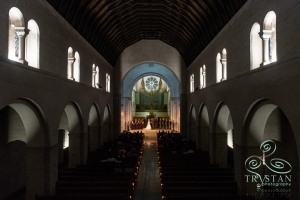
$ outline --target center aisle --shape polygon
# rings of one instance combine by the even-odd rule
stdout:
[[[162,196],[160,184],[160,178],[158,166],[157,150],[156,146],[157,142],[156,135],[156,130],[142,130],[145,134],[144,143],[145,141],[142,160],[139,170],[139,172],[137,182],[137,186],[134,191],[134,200],[161,200]]]

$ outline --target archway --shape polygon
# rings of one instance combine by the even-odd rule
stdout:
[[[46,126],[42,112],[38,106],[29,100],[19,99],[0,110],[0,135],[1,139],[0,150],[0,186],[1,190],[0,195],[0,199],[9,198],[14,199],[18,198],[25,199],[34,199],[35,194],[45,194],[46,189],[45,186],[49,177],[46,176],[47,163],[45,161],[45,144]]]
[[[198,126],[197,143],[197,148],[203,151],[208,151],[209,149],[209,120],[208,111],[206,105],[203,104],[200,108],[200,110],[198,120]]]
[[[293,131],[288,119],[280,107],[267,100],[261,100],[252,104],[245,119],[243,140],[245,145],[245,156],[246,154],[245,165],[246,169],[245,173],[249,172],[248,158],[260,156],[264,158],[264,162],[258,159],[257,167],[254,172],[261,176],[264,182],[279,183],[284,182],[274,178],[269,181],[263,178],[266,176],[275,177],[284,177],[284,181],[292,184],[287,187],[277,187],[277,185],[265,186],[261,188],[276,191],[272,193],[273,197],[282,197],[290,199],[299,199],[299,178],[298,174],[299,170],[299,165],[298,148],[295,140]],[[253,184],[245,181],[240,184],[244,184],[245,190],[249,193],[257,190],[257,183]],[[265,158],[262,150],[266,146],[261,146],[261,144],[267,144],[273,152],[269,151],[266,151]],[[271,193],[266,190],[259,194],[265,197],[271,195]],[[275,165],[271,165],[275,160],[278,167],[280,162],[284,164],[278,169]],[[285,178],[287,177],[291,177],[291,181]],[[290,168],[292,172],[289,172]],[[280,193],[276,192],[280,190]]]
[[[121,106],[121,131],[127,128],[124,126],[127,122],[132,120],[132,89],[137,81],[143,77],[148,76],[154,76],[161,77],[166,83],[169,87],[170,93],[170,118],[174,120],[175,126],[175,130],[180,130],[180,84],[178,79],[172,71],[167,67],[160,64],[154,63],[145,63],[137,66],[132,69],[127,73],[122,82]]]
[[[80,110],[76,104],[72,102],[67,105],[64,110],[61,117],[59,128],[58,144],[59,144],[58,156],[59,160],[58,159],[58,164],[67,163],[68,168],[76,168],[78,164],[83,163],[83,156],[84,152],[83,147],[83,143],[84,141],[82,137],[83,136],[82,132],[82,122],[81,117]]]
[[[101,119],[99,110],[97,106],[97,105],[93,104],[90,110],[89,117],[88,125],[89,135],[89,139],[88,150],[91,151],[96,151],[103,143],[101,135],[101,129],[100,125]]]
[[[233,124],[231,116],[230,111],[227,105],[223,103],[220,103],[217,108],[215,113],[214,124],[214,132],[212,138],[213,144],[211,148],[212,155],[212,159],[213,163],[217,163],[222,167],[234,166],[233,165]]]

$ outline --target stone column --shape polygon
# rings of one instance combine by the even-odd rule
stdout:
[[[45,149],[42,147],[27,147],[26,152],[26,199],[34,199],[36,194],[43,195],[44,195],[45,191]],[[56,164],[58,163],[53,163]]]
[[[81,135],[80,133],[76,133],[72,132],[73,133],[69,133],[69,158],[68,167],[71,168],[76,168],[79,163],[80,163],[80,141]]]
[[[201,88],[205,88],[206,86],[206,74],[205,69],[203,69],[202,74],[202,78],[203,82]]]
[[[187,95],[185,94],[181,94],[180,97],[180,115],[181,115],[179,124],[177,125],[179,126],[177,126],[180,132],[183,136],[187,136],[187,129],[186,129],[188,124],[187,123],[188,116],[187,115],[187,101],[188,103]]]
[[[216,163],[219,164],[220,167],[227,167],[227,157],[228,153],[227,140],[227,133],[216,133],[216,141],[215,145],[216,157]]]
[[[263,46],[264,50],[263,51],[264,55],[264,59],[263,64],[265,65],[269,63],[270,63],[269,50],[269,40],[272,34],[272,30],[263,30],[262,35],[261,33],[261,37],[263,40]]]
[[[209,137],[209,127],[207,126],[201,126],[200,129],[199,140],[198,140],[199,142],[198,143],[200,148],[198,149],[201,149],[203,151],[208,151],[209,149],[209,143],[208,145]]]
[[[73,78],[74,72],[73,73],[74,69],[74,66],[75,58],[68,58],[68,71],[69,75],[68,73],[68,79],[73,80],[75,80],[74,77]]]
[[[18,56],[19,62],[24,63],[22,64],[27,64],[27,62],[25,60],[25,39],[29,32],[29,30],[24,28],[25,27],[15,27],[15,31],[19,38],[19,51]]]
[[[96,77],[97,71],[95,70],[94,69],[92,73],[93,79],[93,87],[99,88],[98,87],[100,86],[96,85]]]
[[[226,80],[226,76],[227,66],[227,59],[226,58],[222,58],[221,60],[222,68],[222,77],[221,81],[222,81]]]
[[[44,195],[54,195],[56,191],[56,184],[58,177],[58,148],[59,150],[58,145],[53,145],[53,146],[45,148],[45,187],[45,191]]]
[[[65,130],[59,130],[58,133],[58,165],[62,163],[63,161],[63,146],[65,138]]]
[[[90,151],[96,151],[99,147],[100,146],[99,141],[99,130],[97,126],[90,126],[89,129],[89,135]]]

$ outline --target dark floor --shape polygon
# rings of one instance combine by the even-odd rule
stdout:
[[[142,161],[140,166],[139,171],[137,182],[137,185],[134,192],[134,200],[161,200],[162,196],[160,184],[160,179],[158,166],[158,162],[156,144],[157,140],[156,139],[156,131],[158,130],[142,130],[145,134],[145,140],[144,138],[145,143],[143,153]]]

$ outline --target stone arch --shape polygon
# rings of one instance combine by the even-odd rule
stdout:
[[[8,58],[12,60],[19,61],[21,62],[21,60],[19,60],[20,56],[21,56],[19,51],[21,46],[18,34],[19,31],[20,35],[25,31],[25,27],[24,18],[22,12],[17,8],[16,7],[12,7],[9,12],[9,20],[8,47]]]
[[[40,35],[39,28],[36,22],[32,19],[28,21],[28,28],[30,32],[26,38],[26,61],[27,61],[29,66],[31,66],[35,68],[39,68],[39,59]]]
[[[89,113],[88,126],[89,136],[88,143],[88,150],[91,151],[95,151],[103,144],[101,132],[101,119],[99,107],[98,108],[97,104],[93,104],[91,108]]]
[[[243,145],[245,145],[244,152],[243,152],[246,157],[247,158],[254,155],[259,156],[264,156],[260,148],[260,145],[267,140],[272,140],[276,146],[276,151],[272,155],[265,159],[265,163],[270,163],[270,159],[275,158],[279,158],[287,161],[291,164],[292,168],[291,174],[292,178],[291,187],[291,191],[290,195],[291,199],[299,199],[299,164],[298,147],[295,141],[294,133],[287,117],[284,112],[281,108],[274,104],[269,100],[265,99],[261,99],[254,102],[249,108],[246,116],[245,117],[243,131]],[[261,175],[278,175],[262,165],[256,171]],[[246,184],[243,189],[247,191],[251,191],[256,190],[255,185]]]
[[[20,198],[33,199],[36,193],[45,194],[47,189],[46,186],[50,178],[46,172],[49,163],[45,162],[46,158],[46,153],[45,148],[48,144],[48,135],[49,137],[48,127],[42,110],[36,103],[29,99],[21,98],[23,99],[18,99],[0,110],[0,128],[1,132],[0,157],[0,174],[1,178],[0,183],[1,190],[0,197],[2,199],[20,190]],[[5,163],[5,167],[2,163]]]
[[[197,142],[197,148],[203,151],[208,151],[209,149],[209,119],[208,112],[207,108],[205,104],[202,104],[200,107],[198,115],[198,132],[197,137],[198,135]]]
[[[192,140],[190,141],[196,142],[197,132],[196,115],[196,111],[194,105],[191,105],[189,111],[188,129],[187,139]]]
[[[113,140],[112,127],[112,121],[111,110],[109,105],[106,105],[104,109],[103,119],[102,132],[102,142],[105,142]]]
[[[213,128],[212,143],[211,151],[212,161],[213,163],[217,163],[222,167],[227,167],[229,163],[228,160],[231,153],[230,151],[229,153],[228,141],[228,137],[232,136],[231,137],[233,142],[233,124],[230,111],[228,107],[225,103],[222,102],[218,104],[218,105],[215,112]]]
[[[83,126],[80,108],[79,107],[76,103],[72,102],[65,107],[63,112],[61,118],[59,126],[59,134],[58,139],[59,137],[58,143],[60,147],[58,148],[60,149],[64,146],[61,145],[65,145],[64,147],[67,151],[67,166],[71,168],[75,168],[79,164],[84,163],[83,156],[84,152],[83,145],[84,147],[83,141],[84,143],[83,132]],[[59,154],[58,156],[60,159],[62,151],[60,150],[59,150]],[[62,143],[61,141],[66,141]],[[65,146],[68,144],[70,146]]]
[[[260,65],[262,62],[262,41],[260,37],[260,26],[257,22],[255,23],[254,23],[251,29],[250,36],[250,70],[252,70],[260,67]]]
[[[121,107],[121,115],[125,117],[121,117],[121,130],[125,123],[132,120],[132,115],[131,108],[132,104],[131,100],[132,96],[132,89],[135,83],[144,76],[151,75],[157,76],[162,78],[167,84],[170,88],[170,97],[171,111],[170,118],[175,120],[175,125],[176,123],[175,129],[180,131],[180,94],[181,90],[180,87],[180,83],[178,79],[174,73],[167,67],[157,63],[143,63],[131,69],[125,76],[122,82]]]

